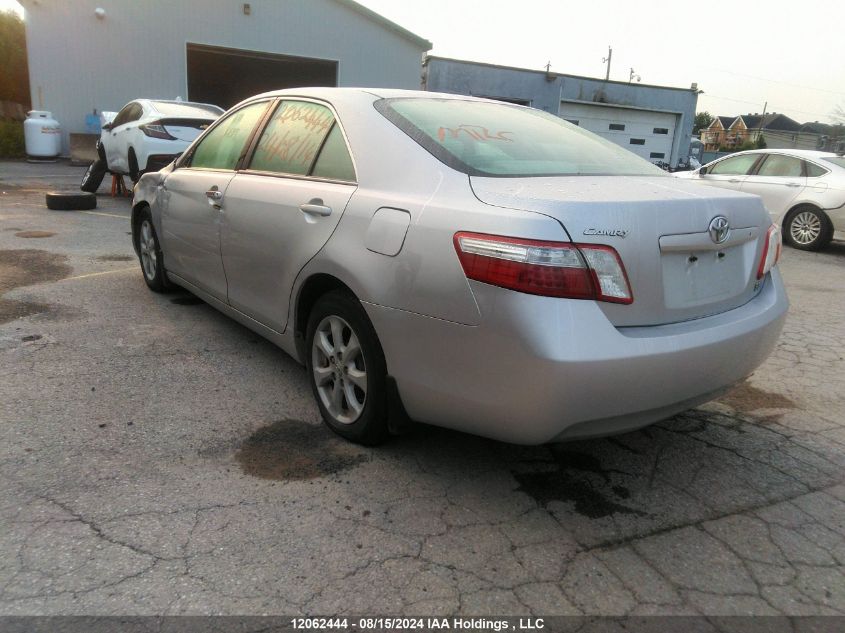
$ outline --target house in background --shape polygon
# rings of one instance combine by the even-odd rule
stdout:
[[[704,146],[704,151],[718,151],[718,148],[726,144],[727,132],[731,124],[737,117],[721,116],[716,116],[709,126],[701,131],[700,139]]]
[[[746,142],[762,140],[768,149],[823,149],[833,151],[843,133],[843,127],[814,122],[802,124],[783,114],[775,113],[762,115],[756,113],[730,117],[719,116],[715,118],[708,127],[702,130],[700,136],[707,152],[720,151],[735,151]]]

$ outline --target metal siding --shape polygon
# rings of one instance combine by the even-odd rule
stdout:
[[[141,97],[160,98],[187,97],[186,48],[187,42],[339,61],[337,84],[341,86],[419,88],[422,46],[345,5],[329,0],[250,0],[251,16],[242,14],[243,2],[228,0],[182,0],[170,3],[164,0],[81,0],[48,3],[25,0],[27,39],[33,108],[51,110],[65,131],[64,150],[68,149],[67,133],[84,131],[84,116],[93,109],[116,110],[132,99]],[[99,6],[105,9],[105,19],[97,19],[93,11]]]

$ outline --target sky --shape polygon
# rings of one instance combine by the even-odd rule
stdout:
[[[432,55],[542,70],[549,62],[554,72],[603,77],[607,69],[602,60],[613,46],[610,79],[628,82],[632,67],[643,83],[687,87],[696,82],[700,90],[698,110],[724,116],[762,112],[781,112],[801,122],[816,121],[830,122],[837,106],[845,110],[845,59],[841,47],[842,29],[845,22],[845,0],[804,0],[800,3],[714,0],[703,2],[652,0],[592,0],[577,2],[559,0],[357,0],[362,4],[433,43]],[[15,0],[0,0],[0,10],[20,7]]]

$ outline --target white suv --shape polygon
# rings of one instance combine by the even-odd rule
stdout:
[[[98,159],[90,166],[82,180],[81,190],[95,192],[99,186],[106,172],[129,175],[134,183],[145,172],[158,170],[167,165],[178,155],[206,128],[224,112],[216,105],[177,101],[139,99],[129,103],[120,110],[112,121],[103,125],[101,136],[97,144]]]

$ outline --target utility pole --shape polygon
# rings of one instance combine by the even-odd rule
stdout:
[[[607,67],[606,72],[606,81],[610,80],[609,79],[612,55],[612,49],[609,45],[608,49],[608,53],[607,57],[603,58],[601,62],[606,63]]]
[[[763,112],[761,118],[759,122],[757,135],[754,140],[758,142],[762,133],[762,129],[764,121],[766,115],[767,105],[767,100],[764,104]]]

